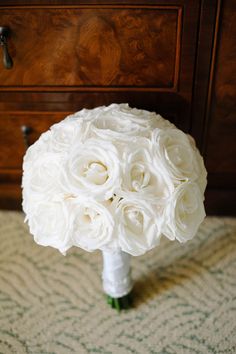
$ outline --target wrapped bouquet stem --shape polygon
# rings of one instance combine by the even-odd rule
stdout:
[[[103,272],[102,276],[103,280],[103,288],[106,295],[107,293],[107,300],[110,305],[118,310],[130,307],[131,303],[131,298],[130,293],[133,286],[133,282],[131,276],[131,269],[130,265],[131,255],[120,250],[117,250],[112,252],[108,251],[102,251],[103,259]]]
[[[185,242],[193,238],[205,216],[204,203],[204,193],[206,186],[206,172],[203,161],[192,137],[178,129],[171,123],[155,113],[131,108],[126,104],[111,104],[108,108],[104,106],[89,110],[84,109],[55,124],[36,141],[26,152],[23,164],[23,207],[30,230],[38,244],[57,248],[64,255],[73,246],[79,247],[87,251],[102,250],[104,265],[103,278],[103,287],[110,305],[118,309],[126,308],[130,305],[129,296],[132,286],[130,267],[130,257],[141,255],[157,246],[162,236],[174,241]]]

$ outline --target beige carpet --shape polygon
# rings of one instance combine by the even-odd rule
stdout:
[[[74,248],[65,258],[56,250],[37,246],[29,234],[21,213],[13,212],[0,212],[0,353],[64,353],[100,353],[104,354],[115,353],[159,353],[163,354],[182,353],[236,353],[236,219],[224,218],[207,218],[195,239],[184,245],[163,240],[158,248],[141,257],[133,258],[132,265],[135,282],[134,295],[134,307],[130,310],[119,314],[105,303],[100,277],[102,266],[100,252],[88,253]]]

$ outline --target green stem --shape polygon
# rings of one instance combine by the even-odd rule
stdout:
[[[119,312],[122,310],[126,309],[130,309],[128,308],[132,307],[132,300],[131,293],[128,294],[122,297],[118,298],[114,298],[108,295],[107,296],[107,302],[111,307],[115,309]]]

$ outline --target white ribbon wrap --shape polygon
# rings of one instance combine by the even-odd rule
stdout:
[[[103,272],[102,276],[103,280],[103,288],[106,294],[114,298],[119,298],[124,296],[128,294],[131,290],[133,286],[133,282],[131,278],[131,272],[130,265],[131,255],[124,252],[120,250],[111,252],[102,251],[103,257]]]

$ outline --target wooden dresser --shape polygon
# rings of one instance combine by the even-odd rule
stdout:
[[[220,22],[222,10],[231,17],[230,10],[236,11],[232,0],[226,1],[223,10],[220,2],[207,0],[141,1],[137,0],[83,1],[45,1],[26,1],[2,0],[0,4],[0,26],[5,27],[1,40],[2,47],[1,56],[5,56],[5,63],[1,58],[0,73],[0,208],[20,208],[20,191],[22,157],[27,146],[35,141],[41,133],[70,113],[86,108],[91,108],[116,102],[127,102],[132,106],[156,111],[172,121],[180,128],[194,136],[200,149],[205,153],[210,181],[206,204],[209,212],[226,213],[233,210],[233,196],[236,186],[236,179],[232,179],[236,171],[234,157],[236,153],[233,134],[235,130],[235,115],[229,102],[230,98],[225,96],[225,88],[235,97],[235,85],[232,93],[232,81],[227,85],[224,81],[224,75],[233,76],[232,62],[221,74],[220,62],[227,66],[230,54],[227,50],[227,25]],[[224,113],[224,100],[228,101],[227,112],[230,116],[225,127],[222,120]],[[222,144],[230,144],[234,152],[227,154]],[[14,65],[10,68],[5,67],[11,65],[6,49]],[[218,34],[226,30],[225,39]],[[219,134],[223,134],[223,141],[219,141]]]

